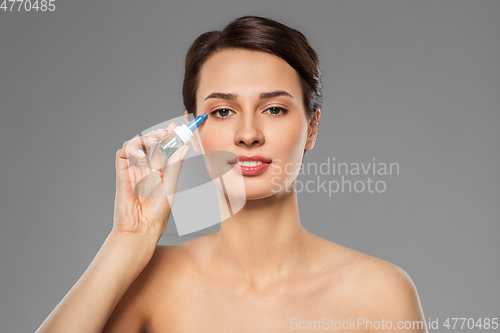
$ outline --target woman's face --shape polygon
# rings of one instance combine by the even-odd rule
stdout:
[[[200,80],[197,92],[197,116],[207,112],[208,118],[198,130],[204,151],[227,151],[241,157],[258,155],[271,160],[268,168],[257,174],[252,174],[237,166],[230,172],[242,173],[247,200],[264,198],[291,190],[292,184],[298,174],[304,151],[313,148],[316,131],[316,126],[310,126],[305,113],[299,77],[296,71],[282,59],[269,53],[239,49],[226,49],[213,54],[203,65],[200,72]],[[260,96],[264,93],[281,92],[271,96]]]

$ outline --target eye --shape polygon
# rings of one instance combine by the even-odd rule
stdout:
[[[228,109],[217,109],[219,110],[212,111],[210,114],[215,116],[217,118],[226,118],[229,114],[229,112],[234,112]],[[216,115],[217,114],[219,115]]]
[[[266,112],[269,111],[271,115],[276,116],[284,115],[284,114],[288,113],[288,110],[280,107],[272,107],[268,109],[267,108]]]
[[[215,118],[227,118],[230,114],[231,112],[234,113],[232,110],[226,109],[218,109],[213,111],[209,114],[214,115]],[[272,116],[280,116],[285,114],[288,113],[288,110],[280,107],[270,107],[272,108],[268,108],[265,112],[269,112]]]

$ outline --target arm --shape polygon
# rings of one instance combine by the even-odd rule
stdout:
[[[91,264],[73,287],[42,324],[36,333],[100,333],[106,325],[106,331],[110,329],[129,332],[138,332],[145,321],[140,315],[127,315],[120,318],[119,323],[115,320],[107,324],[108,319],[122,297],[146,266],[153,256],[158,242],[165,229],[170,213],[178,178],[187,147],[183,151],[177,150],[168,160],[161,151],[155,149],[148,164],[149,149],[167,135],[168,131],[153,131],[145,136],[126,141],[116,154],[116,191],[113,228]],[[120,303],[119,310],[127,308],[127,297]],[[175,124],[171,123],[167,129],[175,129]],[[133,287],[127,295],[132,294],[136,291]]]
[[[152,257],[158,240],[154,237],[121,232],[112,231],[90,265],[78,281],[42,324],[36,333],[65,333],[69,332],[76,333],[100,333],[105,325],[114,308],[132,283],[144,268]],[[140,332],[142,322],[141,318],[130,316],[127,320],[127,331],[134,332]]]

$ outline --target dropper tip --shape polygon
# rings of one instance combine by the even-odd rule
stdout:
[[[207,117],[208,116],[205,112],[203,115],[198,116],[187,125],[190,130],[193,131],[201,125]]]

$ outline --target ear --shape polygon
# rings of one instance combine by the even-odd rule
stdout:
[[[320,108],[316,108],[316,112],[314,116],[315,122],[310,121],[309,126],[307,141],[305,146],[305,150],[310,150],[314,147],[316,139],[319,121],[321,112]]]
[[[193,147],[197,153],[201,153],[202,151],[201,145],[198,139],[199,135],[198,129],[196,130],[195,130],[194,134],[191,140],[191,143]],[[190,122],[190,121],[194,119],[189,119],[188,116],[189,114],[187,110],[184,112],[186,124]]]

